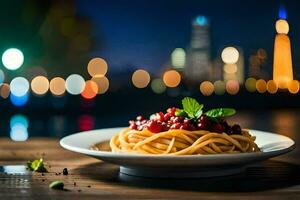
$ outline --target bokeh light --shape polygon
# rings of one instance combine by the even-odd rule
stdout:
[[[256,90],[260,93],[265,93],[267,89],[267,84],[265,80],[261,79],[260,79],[256,81]]]
[[[214,85],[209,81],[203,81],[200,85],[200,89],[201,93],[205,96],[210,96],[214,91]]]
[[[239,57],[239,53],[237,49],[233,47],[227,47],[225,48],[224,48],[221,54],[222,61],[227,64],[234,64],[238,61]]]
[[[85,81],[83,77],[77,74],[73,74],[69,76],[68,76],[66,80],[66,88],[67,92],[73,95],[77,95],[81,93],[84,90],[85,86]]]
[[[10,123],[10,127],[11,129],[10,134],[10,138],[14,141],[26,141],[28,138],[28,127],[29,123],[27,118],[23,115],[15,115],[11,118]]]
[[[5,79],[5,75],[3,71],[0,69],[0,84],[2,84],[3,83]]]
[[[289,25],[287,21],[283,19],[280,19],[276,21],[276,29],[277,33],[284,34],[288,34],[289,30]]]
[[[104,94],[109,88],[109,81],[107,77],[103,76],[96,76],[91,79],[93,81],[97,84],[98,91],[96,92],[99,94]]]
[[[185,50],[181,48],[177,48],[172,52],[171,56],[172,66],[176,68],[183,68],[185,64],[186,56]]]
[[[153,91],[154,92],[158,94],[160,94],[164,92],[165,92],[166,88],[166,87],[163,81],[161,80],[163,79],[158,78],[157,79],[153,79],[151,82],[151,87]]]
[[[86,99],[91,99],[95,97],[96,96],[98,92],[98,88],[97,84],[93,81],[91,80],[87,80],[89,81],[86,81],[84,90],[83,91],[81,94],[81,96],[85,98]]]
[[[13,95],[19,97],[23,96],[28,92],[29,88],[29,84],[28,80],[23,77],[17,77],[13,79],[10,84],[10,90]]]
[[[239,84],[237,80],[231,80],[227,81],[226,85],[226,89],[227,93],[231,94],[229,95],[234,95],[238,93],[239,91]]]
[[[225,64],[224,67],[224,72],[229,74],[233,74],[237,72],[237,65],[235,64]]]
[[[5,67],[10,70],[15,70],[21,67],[24,61],[24,56],[22,52],[18,49],[14,48],[9,48],[11,49],[7,49],[2,55],[2,62],[4,66]]]
[[[251,92],[255,92],[256,90],[256,79],[251,77],[249,78],[247,78],[245,82],[245,87],[247,91]]]
[[[299,92],[299,82],[296,80],[294,80],[290,82],[288,86],[288,89],[290,93],[295,94]]]
[[[26,116],[19,114],[15,114],[17,115],[13,115],[10,120],[10,127],[11,129],[14,125],[18,124],[21,124],[27,129],[29,125],[29,124],[28,120]]]
[[[144,70],[138,69],[140,70],[137,70],[133,73],[132,78],[132,82],[135,87],[139,88],[143,88],[147,87],[148,83],[149,85],[150,80],[150,76],[148,72]]]
[[[95,118],[93,116],[89,115],[81,115],[78,120],[79,128],[80,131],[85,131],[92,130],[94,128],[95,124]]]
[[[100,58],[94,58],[90,60],[87,67],[88,72],[92,77],[94,76],[101,75],[105,75],[107,73],[108,67],[107,63],[104,59]]]
[[[269,80],[267,83],[267,90],[270,94],[274,94],[278,91],[278,87],[275,81],[273,80]]]
[[[3,83],[2,85],[1,83],[0,90],[0,96],[5,99],[7,99],[9,97],[10,91],[10,87],[7,83]]]
[[[43,76],[38,76],[34,78],[31,82],[31,88],[34,93],[38,95],[42,95],[46,93],[49,89],[49,82],[47,78]]]
[[[50,87],[49,85],[51,93],[56,96],[60,96],[64,94],[66,90],[65,85],[66,87],[65,80],[63,78],[59,77],[57,77],[53,78],[50,82]]]
[[[225,82],[220,80],[218,80],[214,82],[214,90],[215,94],[219,95],[223,95],[225,92]]]
[[[15,95],[11,93],[10,95],[10,99],[11,103],[15,106],[20,107],[24,106],[28,101],[29,97],[29,93],[27,93],[22,96],[15,96]]]
[[[166,71],[163,76],[163,81],[167,87],[176,87],[180,84],[181,80],[181,76],[180,73],[175,70],[168,70],[170,71]]]

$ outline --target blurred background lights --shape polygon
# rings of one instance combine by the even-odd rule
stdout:
[[[288,89],[290,93],[295,94],[299,92],[299,81],[295,80],[294,80],[290,82],[288,86]]]
[[[224,67],[224,71],[229,74],[232,74],[237,72],[237,65],[235,64],[225,64]]]
[[[210,96],[214,91],[214,85],[209,81],[205,81],[200,84],[200,89],[201,93],[205,96]]]
[[[10,96],[11,103],[15,106],[19,107],[23,106],[27,103],[29,98],[29,94],[27,93],[22,96],[15,96],[15,95],[11,93]]]
[[[167,87],[176,87],[180,84],[181,80],[181,75],[175,70],[168,70],[170,71],[166,71],[163,76],[163,81]]]
[[[133,73],[132,78],[132,82],[135,87],[139,88],[143,88],[147,87],[148,83],[149,85],[150,80],[150,76],[148,72],[144,70],[143,70],[139,69],[141,70],[137,70]]]
[[[93,58],[88,64],[87,68],[88,72],[92,77],[98,75],[105,75],[107,73],[108,67],[107,63],[104,59],[100,58]]]
[[[17,115],[13,115],[10,120],[10,126],[11,128],[17,124],[21,124],[27,129],[29,125],[28,120],[26,116],[19,114],[15,114]]]
[[[245,87],[247,91],[251,92],[255,92],[256,90],[256,79],[251,77],[249,78],[247,78],[245,82]]]
[[[276,21],[276,25],[275,25],[277,33],[282,34],[288,34],[289,30],[289,25],[287,21],[283,19],[280,19]]]
[[[93,81],[91,80],[87,80],[89,81],[86,81],[84,90],[83,91],[81,94],[81,96],[85,98],[86,99],[91,99],[95,97],[96,96],[98,92],[98,88],[97,84]]]
[[[97,91],[98,89],[97,93],[100,94],[104,94],[109,88],[109,81],[107,77],[103,76],[96,76],[91,79],[91,80],[97,84]]]
[[[23,77],[17,77],[13,79],[10,84],[10,90],[13,95],[19,97],[23,96],[28,92],[29,88],[29,84],[28,80]]]
[[[239,53],[237,49],[233,47],[227,47],[225,48],[224,48],[221,54],[222,61],[227,64],[234,64],[238,61],[239,57]]]
[[[204,16],[197,16],[196,19],[196,23],[202,26],[206,25],[208,22],[207,18]]]
[[[218,81],[215,81],[213,85],[214,85],[214,90],[215,94],[219,95],[223,95],[225,92],[225,82],[220,80],[216,80]]]
[[[183,68],[185,64],[186,60],[186,54],[184,49],[180,48],[177,48],[172,52],[171,57],[172,66],[175,68]]]
[[[65,85],[65,80],[63,78],[59,77],[57,77],[53,78],[50,82],[50,85],[49,85],[51,93],[56,96],[60,96],[64,94],[66,90]]]
[[[269,80],[267,83],[267,90],[270,94],[274,94],[278,91],[278,87],[275,81],[273,80]]]
[[[81,93],[84,90],[85,86],[85,82],[84,78],[80,75],[76,74],[71,74],[73,75],[68,76],[66,80],[66,88],[67,92],[73,95],[77,95]]]
[[[31,82],[31,88],[34,93],[38,95],[42,95],[46,93],[49,89],[49,82],[47,78],[43,76],[38,76],[34,78]]]
[[[21,124],[18,124],[14,125],[11,129],[10,134],[10,138],[14,141],[26,141],[28,138],[28,132],[26,128]]]
[[[279,10],[278,15],[279,19],[287,19],[287,14],[284,6],[282,4],[279,8]]]
[[[2,85],[1,83],[0,90],[0,96],[5,99],[7,99],[9,97],[10,91],[10,87],[7,83],[3,83]]]
[[[227,81],[226,85],[226,89],[227,93],[231,94],[229,95],[234,95],[238,93],[239,89],[239,84],[237,80],[231,80]]]
[[[161,80],[163,79],[158,78],[157,79],[153,79],[151,82],[151,87],[153,91],[154,92],[158,94],[160,94],[164,92],[165,92],[166,88],[166,87],[163,81]]]
[[[4,66],[5,67],[10,70],[15,70],[21,67],[24,61],[24,56],[22,52],[18,49],[14,48],[9,48],[11,49],[7,49],[2,55],[2,62]]]
[[[256,90],[260,93],[265,93],[267,89],[267,84],[265,80],[261,79],[260,79],[256,81]]]
[[[14,115],[10,120],[10,127],[11,129],[10,134],[10,138],[14,141],[24,141],[28,139],[28,129],[27,131],[29,124],[28,119],[23,115]]]
[[[3,83],[5,79],[5,75],[3,71],[0,69],[0,84],[2,84]]]

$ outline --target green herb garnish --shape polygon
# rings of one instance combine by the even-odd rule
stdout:
[[[27,162],[27,167],[28,165],[29,170],[39,172],[47,172],[47,170],[44,165],[43,159],[41,157],[41,159],[30,161]]]
[[[214,108],[216,109],[212,109],[206,112],[205,114],[209,117],[213,118],[228,117],[234,115],[236,112],[236,110],[231,108]]]
[[[203,104],[199,104],[195,99],[188,97],[186,97],[182,100],[183,110],[187,115],[190,119],[195,119],[199,118],[202,114],[202,112]]]
[[[203,104],[199,104],[195,99],[189,97],[185,97],[182,101],[183,109],[177,109],[175,113],[175,117],[176,116],[188,117],[189,119],[196,120],[203,114]],[[219,117],[220,118],[227,117],[234,115],[236,112],[236,110],[232,108],[215,108],[205,112],[205,115],[209,117],[212,121],[218,122]]]
[[[54,189],[63,190],[64,188],[64,183],[61,181],[54,181],[49,184],[49,188]]]

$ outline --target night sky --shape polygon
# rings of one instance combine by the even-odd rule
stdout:
[[[218,57],[223,46],[230,45],[234,45],[242,47],[247,57],[259,48],[265,48],[269,55],[269,62],[268,67],[270,72],[272,64],[273,45],[275,33],[275,29],[274,25],[278,15],[278,9],[281,4],[285,6],[290,26],[290,36],[292,44],[294,71],[298,71],[300,63],[300,46],[300,33],[300,25],[298,21],[300,14],[299,10],[300,6],[300,2],[295,0],[277,1],[279,0],[261,1],[253,1],[248,0],[244,1],[230,0],[225,1],[209,0],[165,0],[161,1],[149,0],[118,0],[102,1],[92,0],[88,1],[82,0],[77,0],[76,4],[77,10],[77,14],[87,17],[92,21],[94,35],[97,43],[94,50],[93,55],[99,55],[107,59],[112,67],[111,70],[116,71],[132,66],[144,68],[154,72],[168,62],[169,56],[173,49],[177,47],[181,47],[185,48],[189,45],[191,29],[191,20],[198,15],[204,15],[208,17],[211,23],[212,51],[212,57]]]

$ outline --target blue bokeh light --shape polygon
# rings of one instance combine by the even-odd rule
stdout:
[[[11,93],[10,96],[11,103],[15,106],[16,106],[20,107],[25,105],[28,101],[29,97],[29,95],[27,92],[25,95],[21,96],[16,96]]]
[[[285,19],[286,21],[287,17],[287,13],[285,8],[282,4],[279,9],[279,11],[278,15],[279,19]]]
[[[19,115],[19,114],[11,117],[10,122],[11,131],[10,132],[10,138],[14,141],[25,141],[27,140],[29,135],[28,132],[28,128],[29,124],[28,119],[23,115]]]
[[[207,25],[208,22],[206,17],[204,16],[197,16],[196,19],[197,24],[201,25],[202,26]]]

